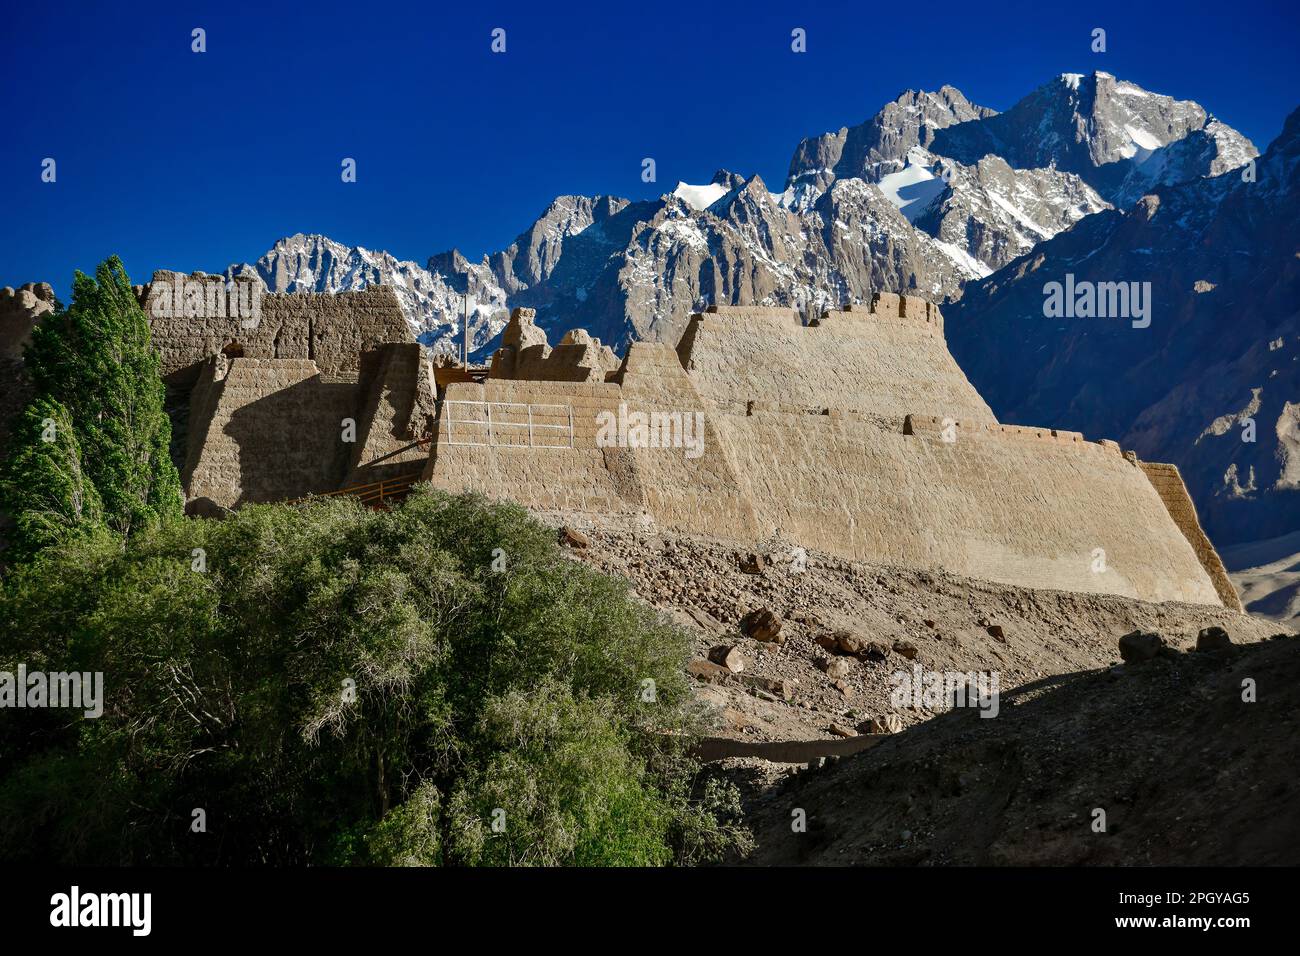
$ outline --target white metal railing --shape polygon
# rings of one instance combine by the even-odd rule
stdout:
[[[566,404],[538,404],[460,400],[443,400],[439,425],[446,425],[446,438],[441,444],[452,445],[544,448],[573,448],[573,406]],[[509,441],[497,441],[494,429],[527,428],[527,444]],[[456,440],[456,424],[486,429],[485,440]],[[482,417],[455,418],[456,405],[483,409]],[[566,444],[538,443],[540,437],[556,431],[565,433],[557,437]],[[560,409],[560,414],[545,413],[544,409]],[[563,425],[546,419],[564,418]],[[493,407],[502,410],[493,418]],[[523,413],[510,411],[514,409],[523,409]],[[511,420],[520,417],[525,420]]]

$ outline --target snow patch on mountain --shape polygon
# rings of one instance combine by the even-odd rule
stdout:
[[[914,222],[947,187],[943,180],[937,176],[925,165],[928,155],[922,150],[909,150],[906,166],[900,171],[884,175],[877,184],[882,193],[910,222]]]
[[[704,185],[692,185],[679,181],[672,194],[682,199],[694,209],[699,210],[706,209],[719,199],[727,194],[729,190],[724,184],[712,183]]]

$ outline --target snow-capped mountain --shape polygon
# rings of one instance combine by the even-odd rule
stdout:
[[[928,149],[941,129],[994,116],[996,111],[970,103],[958,89],[945,85],[936,92],[905,91],[863,124],[803,140],[796,149],[787,175],[787,187],[798,189],[812,188],[821,193],[835,180],[853,178],[877,183],[886,175],[900,170],[907,165],[906,158],[915,146]]]
[[[807,204],[834,181],[851,176],[874,184],[919,228],[949,246],[961,250],[985,275],[1083,218],[1116,204],[1124,208],[1153,187],[1178,183],[1239,167],[1257,154],[1253,144],[1195,103],[1153,93],[1104,73],[1060,75],[1002,113],[972,103],[948,85],[933,93],[906,91],[864,124],[804,141],[794,152],[786,189],[794,204]]]
[[[1237,168],[1258,154],[1250,140],[1211,116],[1198,104],[1147,91],[1099,70],[1089,75],[1063,73],[1002,113],[935,131],[931,151],[969,165],[992,153],[1019,169],[1040,169],[1050,167],[1080,176],[1109,202],[1123,208],[1154,187],[1175,184]]]
[[[224,274],[258,275],[271,292],[341,292],[378,284],[393,286],[417,338],[436,352],[456,354],[460,347],[466,293],[470,294],[470,329],[471,351],[482,347],[503,328],[508,318],[507,297],[488,269],[470,264],[453,252],[430,261],[429,268],[398,259],[386,252],[346,246],[323,236],[297,234],[280,240],[254,264],[231,265]],[[446,269],[438,268],[445,259]]]
[[[971,102],[956,88],[903,93],[868,121],[799,143],[783,191],[771,193],[762,179],[721,171],[706,185],[680,184],[656,200],[636,202],[614,197],[559,196],[508,248],[472,262],[454,250],[432,256],[424,266],[383,253],[343,245],[321,236],[295,236],[280,241],[255,264],[231,268],[256,272],[275,291],[337,291],[382,281],[394,285],[419,339],[434,350],[457,352],[465,297],[471,300],[471,350],[480,357],[490,351],[511,307],[531,306],[554,340],[572,327],[583,327],[617,349],[638,338],[676,339],[692,311],[712,302],[804,306],[861,299],[878,290],[915,291],[939,301],[958,299],[966,282],[989,275],[1042,243],[1158,184],[1180,182],[1232,168],[1254,156],[1254,145],[1192,103],[1154,94],[1103,73],[1061,75],[1001,114]]]
[[[883,176],[877,186],[915,226],[947,247],[961,251],[980,276],[986,275],[1043,241],[1068,228],[1086,216],[1112,207],[1077,176],[1054,169],[1015,169],[998,156],[988,155],[970,167],[915,147],[908,153],[906,168]]]
[[[1147,459],[1177,463],[1188,485],[1208,534],[1220,545],[1270,538],[1300,528],[1300,257],[1295,224],[1300,221],[1300,112],[1294,112],[1276,140],[1252,166],[1156,189],[1126,213],[1114,209],[1089,217],[985,279],[968,285],[961,300],[945,309],[946,335],[959,362],[1002,420],[1024,424],[1054,423],[1093,436],[1112,436]],[[1150,282],[1150,325],[1136,328],[1123,318],[1048,318],[1045,312],[1045,286],[1067,278],[1078,289],[1087,283]]]

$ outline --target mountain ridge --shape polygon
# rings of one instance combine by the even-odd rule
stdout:
[[[458,352],[466,296],[470,296],[470,351],[481,358],[491,350],[513,306],[537,309],[539,325],[556,337],[579,325],[618,349],[639,338],[675,340],[692,311],[712,302],[795,306],[862,300],[873,291],[915,292],[939,301],[956,301],[967,282],[989,275],[1044,241],[1099,213],[1159,179],[1176,179],[1243,160],[1254,146],[1194,103],[1151,93],[1101,72],[1057,76],[1002,113],[973,103],[950,84],[934,92],[906,90],[863,123],[805,139],[796,147],[782,192],[771,192],[761,178],[721,170],[703,187],[681,182],[656,199],[636,201],[614,196],[558,195],[508,247],[473,262],[453,249],[432,255],[423,265],[318,236],[295,235],[278,241],[259,261],[226,270],[259,274],[271,289],[337,291],[379,281],[394,283],[418,338],[435,351]],[[1034,119],[1074,128],[1081,138],[1056,137],[1061,160],[1015,147],[1010,158],[981,151],[977,144],[1005,139]],[[1116,123],[1128,129],[1128,147],[1117,143]],[[1107,160],[1101,174],[1083,156]],[[1160,147],[1139,153],[1134,138]]]

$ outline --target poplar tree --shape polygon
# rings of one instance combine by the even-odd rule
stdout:
[[[23,359],[36,396],[24,419],[23,435],[15,435],[2,489],[6,507],[19,527],[40,528],[57,525],[54,514],[79,522],[101,521],[122,536],[184,513],[178,473],[169,455],[170,423],[165,411],[159,357],[151,342],[149,325],[120,260],[115,255],[99,265],[93,278],[78,271],[74,278],[72,303],[36,325]],[[69,426],[57,429],[53,450],[34,447],[32,443],[50,444],[48,433],[31,431],[31,423],[53,417]],[[101,508],[86,507],[90,497],[83,483],[96,493]],[[52,503],[52,496],[75,493],[79,496]],[[54,474],[66,476],[41,487]],[[36,514],[24,516],[28,507],[36,507]]]
[[[11,562],[25,561],[45,548],[60,544],[102,525],[103,515],[99,494],[84,472],[81,448],[67,410],[57,402],[41,396],[16,418],[11,436],[11,446],[14,450],[0,479],[0,489],[15,523],[4,557]]]

